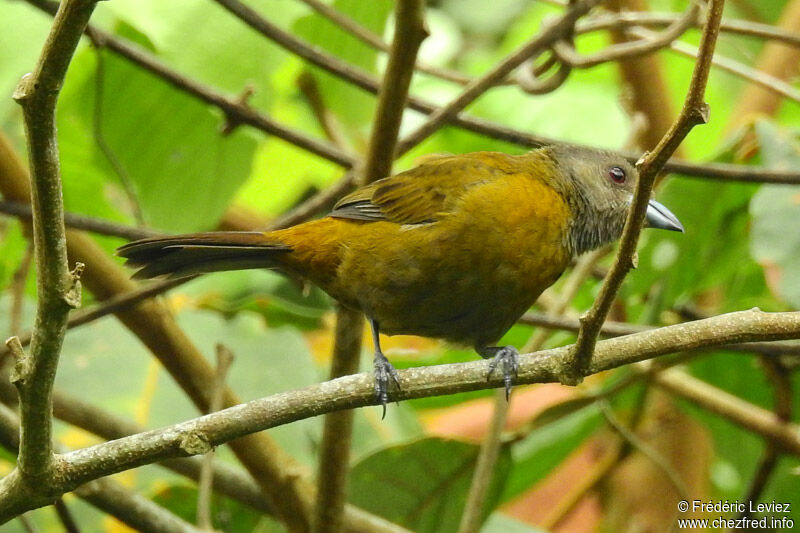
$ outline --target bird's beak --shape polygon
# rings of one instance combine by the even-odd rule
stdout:
[[[675,231],[684,232],[684,228],[681,223],[673,213],[662,204],[652,199],[649,202],[646,213],[646,219],[647,227]]]

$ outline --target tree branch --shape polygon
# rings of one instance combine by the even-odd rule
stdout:
[[[696,378],[684,371],[677,369],[670,369],[653,375],[653,383],[657,386],[691,401],[699,406],[740,426],[747,430],[766,437],[783,452],[798,455],[800,451],[800,427],[796,424],[782,421],[781,417],[770,411],[754,405],[736,396]]]
[[[204,453],[208,448],[254,432],[329,412],[375,404],[372,374],[358,374],[256,400],[178,424],[68,453],[58,457],[62,475],[52,481],[50,497],[35,493],[22,496],[14,489],[16,474],[0,480],[0,521],[5,521],[22,512],[49,503],[53,494],[60,494],[93,479],[168,458]],[[800,312],[768,313],[750,309],[599,342],[588,372],[595,373],[670,353],[733,343],[800,338]],[[486,380],[487,361],[400,370],[404,389],[395,395],[397,399],[419,398],[502,386],[502,376]],[[570,346],[523,355],[518,380],[520,384],[557,381],[568,361]],[[788,453],[800,455],[800,429],[794,424],[783,423],[771,412],[748,425],[761,434],[767,434]],[[725,399],[717,402],[723,410],[730,402]]]
[[[135,529],[163,533],[177,533],[198,532],[191,525],[147,499],[129,491],[111,479],[98,479],[85,484],[75,491],[76,495]],[[16,414],[0,403],[0,445],[12,452],[17,452],[19,445],[20,424]]]
[[[38,304],[30,354],[17,361],[15,378],[20,397],[21,437],[18,461],[19,481],[35,485],[53,476],[55,467],[51,441],[52,388],[69,311],[80,304],[80,274],[83,266],[78,264],[72,273],[68,268],[59,160],[55,118],[57,100],[68,66],[97,0],[68,0],[60,5],[41,55],[33,72],[24,76],[14,94],[14,99],[22,106],[26,129],[31,172],[34,246],[36,260]]]
[[[214,91],[195,81],[189,79],[189,86],[184,86],[180,81],[185,78],[171,70],[151,55],[133,45],[104,32],[90,27],[89,32],[111,50],[200,100],[219,107],[227,113],[235,113],[240,102],[233,102],[234,108],[220,100]],[[756,167],[720,163],[701,164],[672,159],[663,168],[670,172],[677,172],[693,177],[730,181],[800,184],[800,172],[773,170]],[[480,118],[459,114],[451,119],[451,124],[469,131],[528,148],[536,148],[550,144],[557,144],[562,141],[524,132]],[[379,90],[379,81],[366,74],[353,76],[349,69],[339,69],[327,60],[327,55],[311,47],[290,35],[286,34],[292,45],[302,47],[308,61],[357,86],[374,94]],[[311,152],[348,168],[353,165],[353,159],[342,153],[308,147]],[[429,115],[438,109],[434,104],[411,96],[408,103],[410,108]],[[275,124],[261,114],[249,121],[239,120],[268,133],[273,133]],[[28,3],[51,14],[57,4],[43,0],[24,0]],[[275,130],[274,134],[290,142],[288,137]],[[639,155],[625,154],[632,161],[636,161]],[[306,147],[298,141],[297,146]],[[253,12],[256,17],[262,18]]]
[[[544,25],[537,36],[504,59],[483,76],[470,82],[460,94],[448,104],[432,112],[426,121],[398,144],[397,151],[399,155],[404,154],[440,128],[446,123],[451,121],[472,102],[489,89],[499,83],[510,73],[528,59],[543,51],[548,47],[572,33],[576,21],[603,0],[580,0],[573,3],[561,17],[555,21]]]
[[[113,236],[134,240],[161,235],[157,231],[114,223],[100,218],[66,212],[64,212],[64,222],[66,227],[83,230],[102,235]],[[13,201],[0,201],[0,212],[18,217],[24,220],[32,220],[32,209],[29,203]]]
[[[424,0],[397,0],[395,10],[396,30],[388,63],[378,95],[378,102],[364,165],[359,171],[361,183],[368,183],[389,175],[394,161],[393,157],[419,47],[427,35],[424,18]],[[320,533],[335,533],[341,530],[343,512],[346,499],[346,486],[350,460],[350,447],[353,424],[354,410],[331,413],[325,416],[323,437],[318,474],[318,485],[314,531]],[[337,320],[331,378],[357,373],[363,329],[362,313],[340,308],[337,313]]]
[[[679,116],[671,128],[651,153],[646,153],[638,164],[639,180],[628,214],[616,259],[604,281],[599,295],[592,307],[581,319],[581,328],[575,345],[571,352],[569,365],[563,377],[563,383],[578,384],[589,367],[597,337],[614,299],[625,277],[634,264],[633,258],[655,179],[667,160],[695,125],[707,122],[708,107],[704,100],[704,95],[719,29],[724,0],[710,0],[708,7],[708,16],[701,40],[699,59],[694,70],[684,105]]]

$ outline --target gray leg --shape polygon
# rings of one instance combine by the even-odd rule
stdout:
[[[380,347],[379,336],[379,325],[374,319],[369,318],[371,326],[374,346],[375,391],[376,399],[379,401],[383,408],[382,418],[385,417],[386,409],[386,405],[388,401],[388,396],[389,378],[392,379],[399,390],[400,386],[398,373],[383,353]]]
[[[477,347],[476,350],[479,355],[486,359],[492,359],[489,365],[489,370],[487,374],[487,381],[491,378],[495,371],[498,367],[502,369],[506,394],[506,398],[508,401],[513,384],[514,378],[517,376],[519,368],[519,352],[514,346],[490,346],[488,347]]]

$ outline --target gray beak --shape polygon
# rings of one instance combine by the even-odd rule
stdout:
[[[647,227],[667,230],[684,232],[684,228],[680,222],[674,214],[662,204],[652,199],[649,202],[646,213],[646,223]]]

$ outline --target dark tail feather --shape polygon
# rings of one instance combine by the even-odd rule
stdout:
[[[267,236],[260,232],[212,232],[139,240],[118,248],[117,254],[127,259],[126,265],[142,268],[133,275],[134,279],[146,279],[164,276],[173,278],[218,271],[258,268],[268,268],[277,266],[277,255],[290,251],[290,247],[278,241],[270,242]]]

